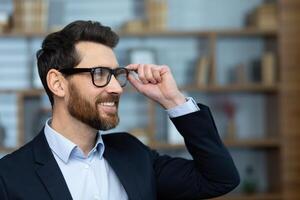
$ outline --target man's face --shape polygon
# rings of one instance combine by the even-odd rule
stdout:
[[[69,94],[67,102],[67,109],[71,116],[91,127],[97,130],[106,130],[111,129],[117,126],[119,122],[118,111],[119,98],[122,92],[122,88],[113,75],[108,85],[101,88],[94,86],[92,82],[92,78],[90,73],[82,73],[70,77],[68,86]],[[76,49],[81,57],[81,62],[75,67],[82,68],[89,68],[99,66],[103,66],[112,68],[116,68],[118,65],[117,61],[113,52],[110,48],[100,44],[89,42],[81,42],[76,45]]]

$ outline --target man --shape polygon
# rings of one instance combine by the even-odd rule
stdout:
[[[46,122],[45,126],[33,140],[17,151],[4,157],[0,162],[0,199],[57,200],[75,199],[82,200],[98,199],[113,200],[196,199],[208,198],[222,195],[234,189],[239,184],[239,177],[231,157],[220,140],[212,117],[208,108],[200,104],[194,104],[193,99],[184,97],[177,87],[169,67],[146,64],[131,64],[123,68],[118,66],[118,62],[112,49],[118,44],[118,36],[108,27],[104,27],[100,23],[88,21],[76,21],[66,26],[63,30],[48,35],[43,42],[42,48],[37,54],[38,66],[40,78],[52,104],[52,118]],[[148,148],[128,133],[120,133],[101,135],[101,130],[108,130],[116,127],[119,121],[118,114],[118,107],[119,99],[127,80],[140,92],[158,103],[166,109],[172,121],[184,138],[187,148],[192,155],[193,160],[163,156]],[[131,73],[137,73],[136,77]]]

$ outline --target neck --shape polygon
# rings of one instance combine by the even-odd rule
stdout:
[[[79,147],[84,153],[86,156],[91,151],[94,146],[96,142],[97,133],[98,131],[85,124],[71,116],[65,110],[61,109],[57,109],[53,108],[53,113],[51,127],[56,131],[71,141]]]

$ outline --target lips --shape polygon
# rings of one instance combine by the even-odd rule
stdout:
[[[98,104],[99,106],[99,108],[103,114],[104,111],[105,113],[114,114],[117,112],[117,107],[115,103],[116,102],[104,102],[99,104]]]
[[[96,102],[97,107],[102,111],[100,112],[104,112],[110,114],[114,114],[117,112],[118,102],[119,100],[119,96],[110,96],[105,98],[103,97],[99,97],[97,101]]]

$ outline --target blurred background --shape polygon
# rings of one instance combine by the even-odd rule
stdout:
[[[188,96],[192,96],[200,103],[208,105],[212,111],[221,137],[233,157],[241,176],[241,184],[234,191],[219,199],[266,200],[300,199],[300,155],[298,146],[300,145],[300,95],[299,56],[300,44],[300,2],[295,0],[185,0],[91,0],[87,1],[77,0],[0,0],[0,151],[1,157],[15,150],[34,137],[43,126],[45,120],[51,116],[51,106],[42,88],[37,72],[35,53],[40,48],[43,38],[49,33],[60,29],[67,24],[75,20],[94,20],[111,27],[120,35],[120,42],[115,51],[120,65],[124,66],[130,63],[152,63],[169,65],[181,90]],[[109,132],[127,131],[139,138],[143,142],[161,153],[190,158],[181,137],[168,118],[164,110],[153,102],[138,94],[131,86],[127,86],[120,104],[120,125]]]

